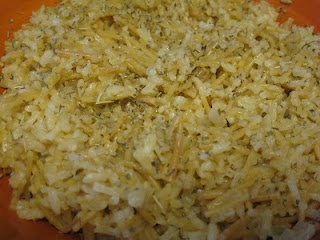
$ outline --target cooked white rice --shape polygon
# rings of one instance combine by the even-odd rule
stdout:
[[[12,169],[10,183],[13,189],[12,206],[22,219],[46,219],[62,232],[78,232],[82,229],[88,240],[94,233],[129,239],[268,239],[308,239],[317,231],[320,219],[320,87],[320,37],[310,28],[301,28],[293,25],[291,20],[280,26],[276,21],[278,13],[265,2],[255,3],[245,0],[212,0],[208,1],[150,0],[67,0],[55,7],[42,8],[33,15],[30,23],[17,32],[13,40],[6,43],[6,55],[2,58],[3,74],[0,85],[8,89],[0,97],[0,167]]]

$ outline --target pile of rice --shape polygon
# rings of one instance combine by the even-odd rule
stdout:
[[[178,0],[66,0],[54,7],[42,8],[33,15],[30,23],[17,32],[13,40],[6,43],[6,55],[2,58],[3,70],[0,85],[8,89],[0,97],[0,167],[12,170],[10,181],[13,191],[12,206],[22,219],[46,219],[62,232],[82,232],[88,240],[108,236],[129,239],[310,239],[319,228],[320,216],[320,38],[311,27],[299,28],[289,21],[282,25],[276,23],[277,12],[265,2],[255,3],[245,0],[182,1]]]

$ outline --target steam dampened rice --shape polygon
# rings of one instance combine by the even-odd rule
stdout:
[[[6,55],[2,58],[3,74],[0,84],[8,90],[0,97],[0,167],[12,169],[10,183],[14,190],[12,205],[22,219],[46,219],[63,232],[84,230],[86,237],[93,233],[131,239],[265,239],[269,237],[276,239],[309,239],[318,228],[320,219],[320,108],[320,57],[319,35],[313,33],[313,28],[298,28],[289,21],[280,26],[276,21],[277,12],[265,2],[255,3],[245,0],[180,1],[176,0],[133,0],[67,0],[55,7],[42,8],[33,15],[31,22],[16,33],[14,39],[6,44]]]

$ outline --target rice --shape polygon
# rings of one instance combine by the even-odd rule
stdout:
[[[82,232],[87,239],[109,236],[130,239],[308,239],[319,229],[320,182],[320,89],[320,38],[311,27],[300,28],[292,24],[292,19],[281,25],[276,20],[278,13],[265,2],[256,3],[244,0],[174,1],[80,0],[67,0],[54,7],[43,7],[33,14],[29,23],[16,33],[14,39],[6,43],[6,54],[1,60],[3,67],[0,86],[7,89],[0,97],[0,167],[11,169],[10,183],[13,189],[12,206],[23,219],[46,219],[62,232]]]

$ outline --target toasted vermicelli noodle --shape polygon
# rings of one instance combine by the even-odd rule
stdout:
[[[0,85],[8,89],[0,97],[0,167],[11,169],[10,183],[13,189],[12,205],[22,219],[46,219],[62,232],[76,232],[82,230],[88,239],[106,235],[129,239],[268,239],[308,239],[316,232],[320,218],[320,89],[320,41],[312,27],[299,28],[290,20],[281,25],[276,20],[278,13],[265,2],[255,3],[245,0],[212,0],[206,1],[148,0],[67,0],[54,7],[43,7],[32,16],[30,24],[24,25],[6,45],[6,55],[2,57],[3,73]]]

